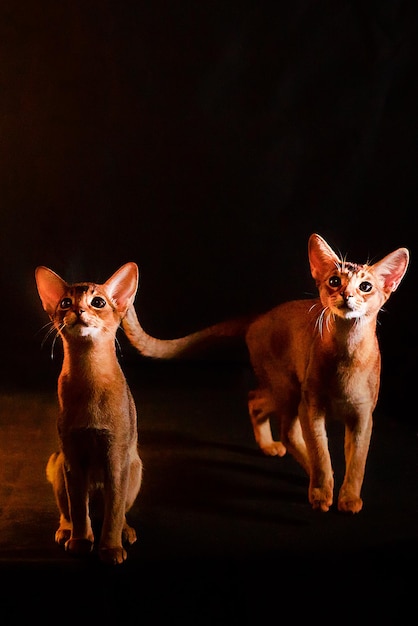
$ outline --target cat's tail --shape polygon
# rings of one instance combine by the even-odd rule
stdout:
[[[121,324],[127,337],[136,350],[146,357],[161,359],[190,359],[201,356],[208,350],[212,351],[227,344],[231,345],[236,339],[242,344],[247,330],[253,318],[246,317],[218,323],[180,338],[172,339],[160,339],[149,335],[142,327],[138,319],[134,306],[130,306]]]

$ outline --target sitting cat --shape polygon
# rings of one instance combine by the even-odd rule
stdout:
[[[64,358],[58,381],[59,416],[57,424],[61,450],[51,455],[47,465],[47,477],[52,484],[60,516],[60,524],[55,536],[56,542],[75,555],[84,555],[92,550],[94,543],[91,515],[96,514],[102,524],[99,545],[99,555],[103,562],[119,565],[128,557],[121,539],[131,544],[136,541],[136,532],[127,523],[125,515],[135,501],[141,485],[142,463],[138,453],[137,418],[135,405],[127,383],[116,356],[115,345],[116,332],[127,309],[132,305],[138,286],[138,269],[135,263],[126,263],[102,285],[85,282],[70,285],[48,268],[41,266],[35,272],[37,287],[42,303],[63,343]]]
[[[248,322],[240,320],[223,322],[179,339],[161,340],[149,336],[141,327],[132,305],[121,324],[131,343],[143,356],[163,358],[179,358],[191,355],[196,348],[211,341],[238,335],[244,336],[259,387],[249,393],[249,409],[256,441],[265,454],[282,456],[288,450],[309,475],[309,501],[314,509],[328,511],[333,501],[334,478],[327,441],[326,420],[333,415],[345,422],[345,477],[338,496],[338,510],[357,514],[364,505],[360,496],[372,429],[372,414],[377,401],[380,382],[380,353],[376,333],[377,316],[383,305],[397,288],[407,269],[410,254],[406,248],[400,248],[372,265],[352,263],[340,258],[318,233],[309,237],[308,252],[311,271],[319,292],[319,298],[293,301],[282,304]],[[273,441],[270,422],[273,417],[279,421],[281,441]]]

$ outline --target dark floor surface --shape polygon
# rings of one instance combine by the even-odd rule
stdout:
[[[58,516],[51,488],[45,477],[45,463],[57,444],[55,380],[41,391],[3,392],[0,398],[0,554],[2,625],[40,618],[43,623],[89,623],[101,618],[101,623],[126,623],[125,616],[140,624],[180,623],[217,624],[280,622],[310,616],[318,621],[345,623],[382,616],[399,624],[407,623],[410,608],[415,606],[418,535],[417,518],[417,437],[413,429],[378,408],[363,491],[364,507],[360,515],[346,516],[332,508],[327,514],[313,513],[307,501],[307,478],[289,455],[281,459],[264,457],[255,446],[246,407],[248,373],[240,367],[221,366],[131,365],[124,367],[138,406],[141,454],[145,467],[142,490],[128,518],[140,537],[129,550],[127,563],[115,568],[103,566],[94,554],[86,560],[74,559],[54,544]],[[336,423],[329,430],[337,487],[342,478],[342,431]]]

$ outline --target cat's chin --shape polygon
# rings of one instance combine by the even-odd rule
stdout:
[[[345,320],[352,320],[359,319],[363,316],[364,312],[360,310],[355,310],[347,308],[338,308],[332,310],[335,316]]]
[[[100,332],[98,328],[85,325],[85,324],[78,323],[71,326],[66,327],[68,334],[73,337],[82,338],[95,338]]]

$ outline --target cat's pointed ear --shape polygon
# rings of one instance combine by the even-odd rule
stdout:
[[[129,262],[124,265],[111,276],[103,285],[108,295],[117,309],[121,314],[125,313],[134,300],[138,286],[139,274],[138,266],[133,262]]]
[[[320,280],[327,274],[338,266],[340,262],[339,258],[336,254],[323,238],[319,235],[314,233],[310,237],[308,243],[308,253],[311,272],[312,276],[316,281]]]
[[[45,266],[38,266],[35,271],[35,276],[38,292],[41,299],[44,310],[52,317],[54,314],[59,301],[68,288],[68,284],[57,274]]]
[[[406,272],[409,262],[409,251],[405,248],[399,248],[385,257],[381,260],[373,265],[372,268],[373,272],[378,276],[383,283],[383,287],[388,296],[394,291],[396,290]]]

